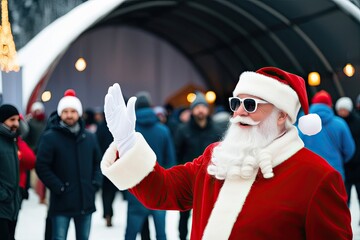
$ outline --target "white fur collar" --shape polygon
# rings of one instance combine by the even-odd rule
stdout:
[[[283,162],[293,155],[302,148],[304,147],[304,145],[303,141],[299,137],[297,128],[295,126],[291,126],[291,128],[281,137],[275,140],[270,144],[262,150],[261,149],[260,154],[265,153],[269,153],[272,157],[272,167],[275,167]]]

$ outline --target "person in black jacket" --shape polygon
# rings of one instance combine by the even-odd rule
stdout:
[[[68,231],[70,220],[74,219],[76,235],[77,240],[89,239],[92,213],[96,211],[95,204],[95,194],[101,185],[102,181],[102,175],[100,169],[101,154],[96,135],[85,129],[85,124],[81,118],[82,114],[82,106],[80,101],[76,96],[74,90],[70,89],[65,92],[65,96],[58,103],[57,111],[50,115],[46,129],[40,140],[37,154],[36,171],[39,177],[46,187],[50,189],[50,197],[48,214],[51,220],[52,226],[52,239],[66,239]]]
[[[176,151],[176,156],[178,164],[184,164],[191,161],[202,153],[208,145],[221,139],[223,130],[214,123],[211,117],[209,105],[206,100],[204,94],[197,92],[195,100],[190,104],[191,116],[189,121],[179,126],[176,131],[174,140]],[[187,239],[188,231],[188,220],[190,216],[190,211],[180,212],[179,229],[179,234],[180,240],[184,240]]]
[[[16,221],[20,207],[21,197],[19,185],[19,167],[18,150],[16,140],[18,134],[17,131],[19,127],[19,123],[20,119],[18,110],[13,106],[9,104],[0,105],[0,238],[6,240],[14,240]]]
[[[112,206],[117,192],[119,192],[119,191],[116,187],[108,178],[104,177],[103,176],[103,180],[101,189],[103,208],[103,218],[105,218],[107,227],[111,227],[112,226],[113,208]],[[96,132],[96,136],[97,136],[102,155],[104,154],[106,150],[113,140],[113,138],[107,126],[106,120],[104,119],[98,126]]]
[[[355,186],[356,191],[358,196],[359,204],[360,202],[360,117],[353,109],[353,105],[352,100],[348,97],[343,97],[338,99],[335,106],[336,111],[338,115],[344,119],[347,123],[350,129],[353,139],[354,139],[356,148],[355,153],[351,159],[345,165],[345,185],[348,196],[348,204],[350,203],[351,191],[352,186]]]

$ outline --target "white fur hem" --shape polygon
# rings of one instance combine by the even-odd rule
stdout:
[[[111,144],[104,154],[101,163],[101,170],[104,176],[106,176],[118,189],[123,190],[134,187],[151,172],[152,172],[156,163],[156,155],[147,143],[146,141],[140,133],[136,133],[136,141],[135,145],[124,154],[124,156],[120,156],[120,158],[116,160],[116,155],[117,149],[114,143]]]

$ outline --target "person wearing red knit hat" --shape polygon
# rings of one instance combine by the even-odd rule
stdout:
[[[323,90],[317,92],[313,97],[311,101],[312,104],[324,104],[331,108],[333,107],[332,97],[331,96],[327,91]]]
[[[202,154],[190,162],[167,169],[162,168],[156,161],[156,156],[141,134],[135,131],[134,105],[137,99],[133,96],[125,105],[119,84],[115,84],[109,88],[105,98],[104,110],[109,129],[115,139],[103,156],[101,167],[103,174],[108,178],[120,189],[128,189],[146,206],[153,209],[193,210],[192,220],[191,239],[249,239],[254,240],[273,239],[282,240],[352,239],[351,221],[350,212],[346,203],[346,191],[340,174],[321,157],[305,148],[294,125],[300,108],[305,112],[298,122],[300,131],[308,135],[314,135],[321,131],[321,121],[318,115],[309,113],[308,101],[304,78],[274,67],[264,67],[255,72],[249,71],[242,73],[229,101],[230,109],[234,112],[223,140],[209,145]]]
[[[85,129],[85,124],[81,117],[82,113],[82,106],[73,89],[68,89],[58,103],[57,111],[53,112],[50,116],[45,130],[41,138],[38,146],[36,166],[36,172],[39,178],[50,191],[50,196],[48,214],[52,226],[51,231],[51,239],[66,239],[68,231],[70,220],[73,219],[75,224],[76,239],[89,239],[92,213],[95,212],[95,194],[101,185],[102,181],[102,175],[100,169],[101,154],[96,135]]]
[[[322,128],[320,132],[314,136],[309,137],[301,133],[299,135],[307,148],[324,158],[330,165],[340,173],[345,181],[345,173],[344,164],[350,161],[356,149],[354,140],[351,134],[351,132],[345,120],[338,116],[336,116],[333,110],[333,104],[331,96],[327,91],[321,90],[314,95],[311,101],[312,103],[309,110],[311,113],[319,115],[322,123]]]

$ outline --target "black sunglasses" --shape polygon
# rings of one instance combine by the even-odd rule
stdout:
[[[234,112],[238,110],[238,109],[241,105],[243,103],[244,110],[249,113],[254,113],[257,109],[257,105],[260,104],[264,104],[269,102],[267,102],[262,100],[251,98],[246,98],[242,99],[238,97],[229,97],[229,103],[230,109]]]

